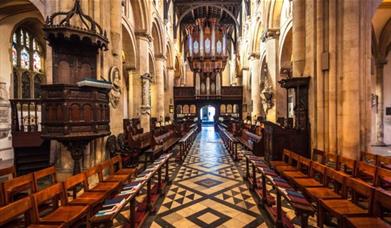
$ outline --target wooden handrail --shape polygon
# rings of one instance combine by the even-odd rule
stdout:
[[[38,120],[40,119],[41,111],[40,112],[41,106],[41,99],[10,99],[11,106],[12,126],[12,133],[21,132],[37,132],[40,130]]]

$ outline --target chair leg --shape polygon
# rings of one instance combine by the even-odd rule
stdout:
[[[317,221],[318,219],[318,224],[319,228],[323,228],[325,215],[325,211],[320,203],[319,202],[318,211],[318,216]]]

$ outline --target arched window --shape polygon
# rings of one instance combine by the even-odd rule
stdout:
[[[43,51],[41,46],[38,42],[36,37],[30,32],[26,29],[22,27],[17,28],[12,36],[12,56],[14,92],[14,98],[40,98],[40,86],[43,81],[44,77],[43,66]]]

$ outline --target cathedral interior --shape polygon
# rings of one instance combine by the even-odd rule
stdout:
[[[36,228],[67,227],[279,227],[391,227],[391,77],[391,29],[391,0],[0,0],[0,227],[27,227]]]

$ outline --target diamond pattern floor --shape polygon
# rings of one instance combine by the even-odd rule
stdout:
[[[201,132],[184,162],[178,172],[150,227],[267,227],[264,216],[260,212],[255,201],[244,182],[237,167],[224,148],[220,138],[215,132],[213,127],[203,127]]]

